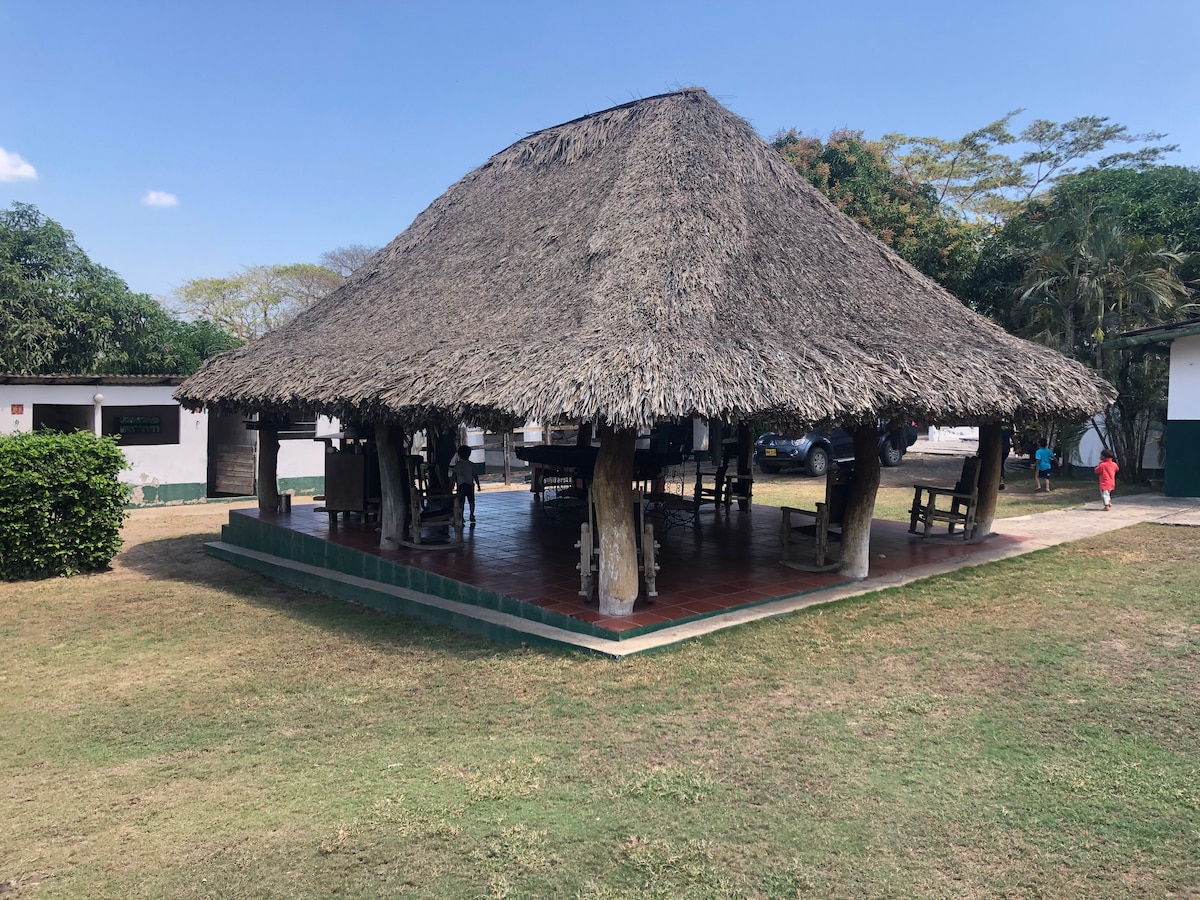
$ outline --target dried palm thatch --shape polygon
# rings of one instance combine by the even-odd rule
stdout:
[[[644,428],[657,420],[695,414],[727,420],[756,417],[787,424],[911,417],[925,421],[967,423],[1018,417],[1082,418],[1103,408],[1112,395],[1110,386],[1059,354],[1009,335],[927,279],[830,204],[736,116],[698,88],[627,103],[529,136],[503,150],[450,188],[338,290],[285,325],[244,347],[213,358],[175,394],[187,406],[273,414],[320,411],[356,419],[417,424],[436,418],[474,422],[584,420]]]

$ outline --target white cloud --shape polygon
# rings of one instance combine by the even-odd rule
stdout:
[[[178,197],[168,192],[153,190],[148,190],[141,200],[142,205],[157,207],[173,207],[178,205]]]
[[[21,180],[37,180],[37,173],[35,168],[18,154],[6,152],[3,147],[0,147],[0,182],[9,182]]]

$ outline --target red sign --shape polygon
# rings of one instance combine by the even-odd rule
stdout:
[[[24,415],[24,404],[11,404],[11,415]]]

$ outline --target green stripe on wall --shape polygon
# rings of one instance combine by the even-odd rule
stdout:
[[[291,491],[299,494],[315,494],[324,492],[324,476],[304,476],[300,477],[278,478],[279,492]]]
[[[131,485],[131,494],[128,505],[133,506],[148,506],[184,502],[199,502],[206,499],[207,487],[205,483],[176,483],[178,484],[140,485]]]
[[[131,493],[127,506],[132,507],[155,506],[176,503],[192,503],[207,501],[207,485],[203,483],[175,483],[154,485],[150,484],[130,485]],[[295,494],[308,495],[322,493],[324,489],[324,476],[308,476],[306,477],[282,478],[278,481],[280,492],[290,491]],[[220,497],[220,501],[229,501],[232,497]]]

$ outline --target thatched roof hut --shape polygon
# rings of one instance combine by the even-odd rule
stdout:
[[[319,411],[365,420],[420,425],[433,413],[455,421],[583,420],[634,428],[690,413],[730,420],[758,417],[784,423],[901,417],[933,422],[989,422],[1016,417],[1083,418],[1105,407],[1112,390],[1089,371],[1054,351],[1014,338],[926,278],[834,207],[738,118],[700,89],[688,89],[626,104],[524,137],[454,184],[343,286],[290,323],[241,348],[212,358],[175,395],[186,405],[275,414]]]

